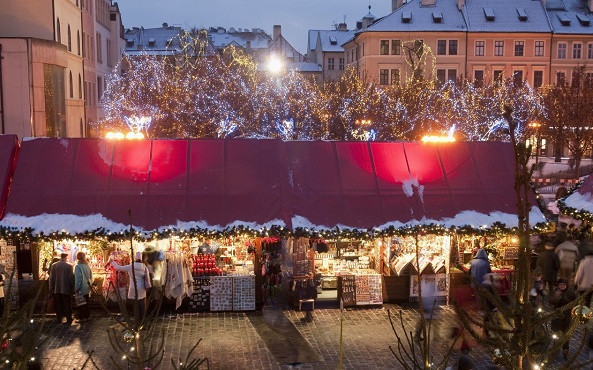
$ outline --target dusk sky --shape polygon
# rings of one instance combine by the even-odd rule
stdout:
[[[371,12],[377,19],[391,12],[391,0],[208,0],[117,0],[125,28],[140,27],[150,28],[159,27],[166,23],[188,29],[193,27],[204,28],[213,27],[236,28],[260,28],[272,36],[273,26],[277,24],[282,25],[282,35],[302,54],[306,53],[307,36],[310,29],[325,30],[334,29],[332,25],[346,21],[349,29],[354,29],[357,21],[367,14],[371,4]]]

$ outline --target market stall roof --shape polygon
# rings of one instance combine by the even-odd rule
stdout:
[[[569,196],[564,200],[564,204],[568,207],[588,212],[593,214],[593,176],[589,175],[583,182],[578,189]]]
[[[3,218],[5,210],[10,186],[16,162],[16,157],[18,152],[19,144],[18,139],[16,135],[0,135],[0,221]]]
[[[362,229],[409,226],[436,223],[446,226],[490,226],[497,221],[511,227],[517,224],[513,175],[513,153],[511,144],[498,142],[462,142],[439,144],[388,142],[285,141],[277,140],[169,140],[112,141],[104,139],[42,139],[23,141],[7,206],[7,215],[0,226],[31,227],[44,232],[64,230],[73,233],[104,227],[110,231],[121,231],[129,226],[128,210],[132,211],[131,224],[146,231],[171,227],[186,229],[193,227],[216,229],[241,225],[256,228],[272,226],[301,227],[332,229],[336,227]],[[532,216],[532,223],[545,221],[541,213]]]

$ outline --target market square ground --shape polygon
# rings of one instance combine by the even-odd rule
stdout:
[[[203,338],[193,357],[208,357],[211,370],[252,369],[297,369],[310,370],[339,369],[340,358],[340,309],[332,306],[316,308],[313,322],[301,320],[305,314],[283,303],[277,303],[255,312],[241,312],[166,314],[159,316],[157,326],[165,332],[165,345],[162,369],[172,369],[171,361],[184,360],[191,348],[199,339]],[[388,311],[397,312],[401,307],[406,328],[412,331],[418,316],[412,305],[385,304],[380,307],[346,309],[343,314],[342,353],[343,369],[397,369],[401,367],[390,351],[389,346],[397,344],[388,317]],[[46,340],[38,353],[43,369],[81,369],[88,357],[87,351],[93,351],[93,359],[101,370],[113,368],[108,357],[116,355],[108,340],[107,328],[119,325],[114,317],[109,317],[100,310],[94,310],[92,321],[83,324],[65,325],[52,325],[49,317],[43,335]],[[440,360],[450,341],[447,337],[457,320],[452,306],[440,306],[438,316],[435,344],[432,348],[435,360]],[[291,338],[285,338],[288,345],[272,344],[260,335],[259,325],[265,325],[265,316],[272,316],[268,329],[273,331],[281,325],[276,322],[279,315],[290,322],[297,336],[302,336],[304,345],[293,342]],[[473,358],[477,369],[483,369],[492,364],[490,357],[483,349],[474,344],[469,355]],[[450,364],[455,363],[461,354],[457,346]],[[314,362],[299,362],[299,358],[318,359]],[[588,354],[584,350],[579,357],[583,361]],[[84,369],[94,369],[93,365],[87,364]],[[573,339],[571,352],[576,344]],[[121,366],[125,369],[125,363],[122,359]],[[264,320],[253,320],[259,316]]]

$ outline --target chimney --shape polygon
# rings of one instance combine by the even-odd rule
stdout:
[[[434,6],[436,2],[435,0],[421,0],[421,5],[424,6]]]
[[[593,0],[588,0],[588,8],[590,12],[593,12]]]
[[[457,0],[457,6],[459,11],[461,11],[464,5],[465,1],[466,0]]]
[[[340,23],[338,26],[338,30],[341,31],[347,31],[347,24],[345,23]],[[593,0],[589,0],[592,1],[593,1]]]
[[[396,10],[398,8],[402,6],[405,2],[405,0],[392,0],[392,12]]]
[[[168,22],[167,24],[166,22],[162,24],[163,29],[164,28],[168,28]]]
[[[276,40],[281,34],[281,25],[274,25],[273,28],[273,40]]]
[[[246,54],[251,55],[252,50],[251,49],[251,41],[247,40],[249,41],[246,41]]]

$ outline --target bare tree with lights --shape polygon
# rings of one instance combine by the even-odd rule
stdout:
[[[580,176],[581,161],[584,155],[593,148],[593,81],[583,66],[573,69],[571,81],[562,81],[547,88],[545,92],[545,96],[550,113],[544,127],[545,133],[555,138],[556,160],[560,161],[562,147],[567,146],[575,163],[575,178]]]

